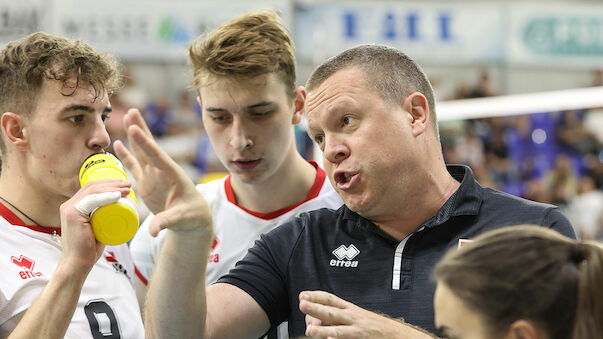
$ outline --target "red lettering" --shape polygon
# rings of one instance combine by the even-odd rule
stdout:
[[[210,254],[208,258],[208,262],[211,263],[218,263],[219,261],[219,254],[217,253],[213,254]]]
[[[43,276],[44,275],[40,272],[24,271],[20,271],[19,274],[20,278],[25,280],[25,279],[37,277]]]

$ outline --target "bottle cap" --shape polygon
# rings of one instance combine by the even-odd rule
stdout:
[[[93,212],[90,220],[95,237],[100,242],[106,245],[117,245],[122,244],[130,240],[134,236],[138,229],[139,221],[135,205],[129,198],[120,198],[118,202],[100,207]]]

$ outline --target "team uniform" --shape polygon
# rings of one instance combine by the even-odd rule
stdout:
[[[56,269],[62,253],[60,238],[49,231],[37,226],[25,225],[23,221],[2,204],[0,204],[0,252],[3,258],[0,265],[0,337],[7,337],[14,329],[25,312],[43,290]],[[107,246],[104,253],[91,270],[82,288],[76,309],[64,338],[144,338],[144,330],[139,307],[133,286],[133,278],[134,266],[126,244],[119,246]],[[59,235],[61,229],[48,227]]]
[[[238,205],[230,182],[230,176],[204,184],[197,185],[198,191],[204,196],[212,211],[215,237],[207,266],[207,284],[213,283],[232,268],[238,260],[244,257],[247,251],[260,236],[304,212],[321,208],[338,208],[344,203],[326,178],[326,174],[315,162],[309,161],[317,169],[315,180],[305,200],[279,210],[267,213],[259,213],[248,210]],[[166,234],[163,230],[156,238],[149,235],[148,227],[152,216],[145,220],[133,240],[130,247],[137,270],[136,274],[144,282],[148,281],[158,257],[160,248]]]
[[[338,211],[323,209],[303,214],[298,218],[262,236],[229,274],[217,281],[239,287],[255,299],[267,314],[273,328],[284,321],[289,321],[289,336],[304,336],[305,328],[304,315],[299,309],[299,292],[307,290],[323,290],[334,294],[363,308],[396,317],[402,317],[408,322],[435,333],[433,302],[435,282],[430,279],[431,270],[448,249],[489,230],[520,223],[538,224],[554,229],[567,236],[575,238],[575,233],[570,223],[555,206],[533,202],[479,185],[468,166],[448,166],[448,171],[461,185],[436,214],[401,241],[397,241],[368,220],[343,206]]]

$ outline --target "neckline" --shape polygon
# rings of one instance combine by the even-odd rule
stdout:
[[[231,183],[231,174],[228,175],[225,180],[224,185],[226,196],[228,201],[249,214],[262,219],[269,220],[276,218],[292,210],[304,203],[317,197],[320,192],[326,177],[326,172],[314,161],[310,160],[307,162],[316,168],[316,174],[314,182],[304,200],[274,211],[263,213],[250,210],[237,204],[236,198]]]
[[[5,219],[11,224],[15,226],[25,227],[38,232],[54,235],[61,235],[61,227],[47,226],[42,227],[37,225],[28,225],[20,218],[15,214],[0,201],[0,215]]]

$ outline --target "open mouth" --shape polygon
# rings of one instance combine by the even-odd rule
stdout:
[[[338,187],[341,189],[347,189],[351,187],[357,179],[358,175],[358,172],[347,172],[341,171],[335,173],[334,178]]]
[[[350,181],[350,180],[353,176],[353,174],[345,173],[338,173],[336,177],[336,182],[339,183],[346,183]]]

